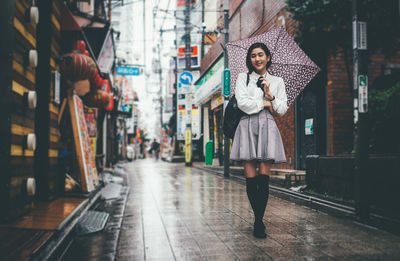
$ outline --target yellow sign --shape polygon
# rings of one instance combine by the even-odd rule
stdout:
[[[191,129],[187,129],[186,131],[185,140],[185,162],[187,163],[191,162],[191,138],[192,132],[191,134]]]
[[[220,96],[216,96],[212,98],[211,103],[211,110],[213,110],[217,107],[223,104],[224,103],[224,99],[222,95],[218,95]]]

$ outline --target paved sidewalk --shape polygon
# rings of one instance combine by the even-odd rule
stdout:
[[[168,163],[151,159],[133,161],[125,166],[128,176],[130,191],[126,206],[117,249],[117,260],[323,260],[400,260],[400,238],[387,232],[366,227],[349,220],[336,218],[296,204],[271,196],[268,204],[264,221],[267,227],[268,239],[255,239],[252,235],[253,216],[247,197],[243,183],[218,176],[206,171],[194,168],[186,168],[183,163]]]

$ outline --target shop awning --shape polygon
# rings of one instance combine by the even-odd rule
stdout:
[[[222,79],[223,67],[219,67],[215,72],[205,83],[198,88],[194,95],[194,103],[197,105],[203,104],[209,101],[218,91],[221,92],[222,88]]]
[[[81,30],[81,26],[78,23],[74,16],[69,9],[65,4],[62,4],[61,7],[61,30],[66,31],[79,31]]]

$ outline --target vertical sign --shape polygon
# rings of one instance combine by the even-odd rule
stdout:
[[[180,74],[178,80],[178,91],[177,95],[178,99],[177,104],[178,108],[177,113],[178,113],[177,122],[177,140],[185,140],[185,133],[186,125],[191,118],[191,107],[192,101],[191,88],[191,84],[193,80],[193,76],[191,72],[185,71]],[[190,111],[190,116],[189,114]]]
[[[58,104],[60,104],[60,73],[57,71],[53,71],[52,76],[53,80],[54,94],[54,102]]]
[[[358,39],[357,35],[358,35],[357,25],[357,21],[353,21],[352,24],[352,43],[353,49],[357,49],[357,43]]]
[[[231,95],[230,80],[230,70],[228,69],[224,69],[223,74],[223,96],[228,97]]]
[[[358,49],[361,50],[367,50],[367,23],[365,22],[358,22]]]
[[[191,161],[191,139],[192,133],[190,128],[187,128],[185,131],[185,162]]]
[[[314,134],[313,129],[313,118],[309,118],[311,119],[306,119],[305,122],[305,135],[312,135]]]
[[[198,106],[192,105],[192,140],[199,140],[201,136],[201,111]]]
[[[359,96],[358,101],[358,107],[359,113],[364,113],[368,112],[368,79],[367,75],[359,75],[358,80],[359,84],[358,95]]]
[[[353,49],[366,50],[367,50],[367,22],[353,21],[352,24],[352,35],[353,45],[352,43]]]

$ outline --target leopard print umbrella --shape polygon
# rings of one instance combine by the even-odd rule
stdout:
[[[288,101],[288,107],[293,102],[300,93],[320,70],[320,69],[304,52],[296,43],[292,37],[281,27],[251,38],[228,43],[226,47],[228,54],[229,62],[229,66],[231,73],[231,94],[233,95],[235,91],[237,75],[242,72],[247,72],[246,61],[247,49],[254,43],[260,42],[266,44],[272,55],[271,65],[268,70],[270,74],[283,78],[285,84]]]

